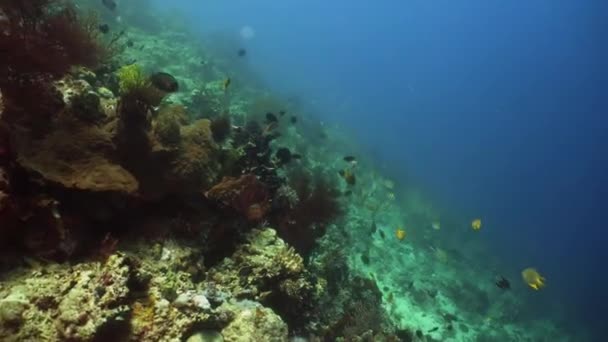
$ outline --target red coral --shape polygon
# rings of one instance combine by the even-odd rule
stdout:
[[[230,208],[246,218],[251,222],[257,222],[262,220],[265,216],[269,208],[269,195],[265,186],[259,181],[255,175],[247,174],[238,178],[232,177],[224,177],[221,182],[210,189],[204,195],[209,199],[215,201],[226,207]]]
[[[340,193],[338,189],[324,177],[320,175],[311,175],[304,172],[299,172],[291,175],[291,187],[295,190],[298,195],[299,201],[292,210],[287,211],[279,218],[278,227],[278,232],[282,239],[283,239],[295,248],[300,254],[305,256],[309,254],[316,243],[317,239],[325,234],[326,226],[330,223],[336,220],[343,214],[343,210],[339,201]]]
[[[55,5],[53,0],[6,0],[0,6],[0,11],[5,18],[0,29],[0,88],[6,97],[8,104],[21,109],[40,110],[40,94],[46,94],[49,82],[59,78],[69,71],[72,66],[80,65],[95,68],[107,55],[107,50],[99,41],[91,19],[87,21],[78,16],[73,6],[55,6],[50,10],[50,5]]]

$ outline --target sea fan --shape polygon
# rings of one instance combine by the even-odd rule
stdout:
[[[279,220],[278,227],[280,236],[290,244],[295,247],[300,254],[307,256],[311,251],[315,245],[318,238],[324,235],[327,225],[335,221],[343,214],[343,210],[339,200],[340,193],[336,186],[320,174],[309,174],[302,171],[298,171],[290,176],[290,185],[296,192],[299,200],[293,208],[282,214]]]

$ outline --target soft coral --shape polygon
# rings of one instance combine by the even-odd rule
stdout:
[[[50,82],[61,77],[74,66],[79,65],[90,67],[97,67],[107,55],[107,51],[97,38],[97,34],[90,23],[80,17],[73,6],[56,4],[54,0],[0,0],[0,10],[4,17],[3,27],[0,31],[0,88],[6,97],[8,106],[20,109],[39,112],[50,101],[40,101],[40,94],[45,95],[51,94],[48,90]],[[38,101],[31,101],[34,97]]]
[[[329,181],[329,179],[319,173],[310,174],[303,171],[293,173],[290,177],[290,184],[297,194],[299,200],[293,208],[279,215],[278,224],[279,236],[296,248],[298,252],[305,256],[309,254],[314,247],[317,239],[324,235],[327,225],[338,219],[343,213],[343,209],[339,201],[340,193],[334,184]]]

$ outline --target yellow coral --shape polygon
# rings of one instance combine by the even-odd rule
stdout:
[[[121,93],[125,94],[140,88],[146,88],[152,85],[151,83],[144,73],[141,67],[137,64],[132,64],[130,65],[126,65],[120,68],[117,73],[119,84],[119,88]]]
[[[135,64],[132,64],[121,67],[117,73],[119,84],[119,88],[122,99],[128,98],[132,104],[137,101],[142,102],[149,106],[158,106],[161,102],[166,94],[166,93],[155,87],[139,65]]]
[[[144,326],[149,324],[154,321],[155,314],[154,299],[151,297],[144,299],[144,302],[136,301],[132,306],[132,318],[134,322],[138,322],[139,324]]]

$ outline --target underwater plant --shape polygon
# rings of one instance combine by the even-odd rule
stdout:
[[[166,95],[166,93],[155,87],[148,76],[144,72],[140,65],[136,64],[131,64],[120,68],[117,73],[121,100],[140,101],[144,104],[151,107],[160,105],[160,103]]]

